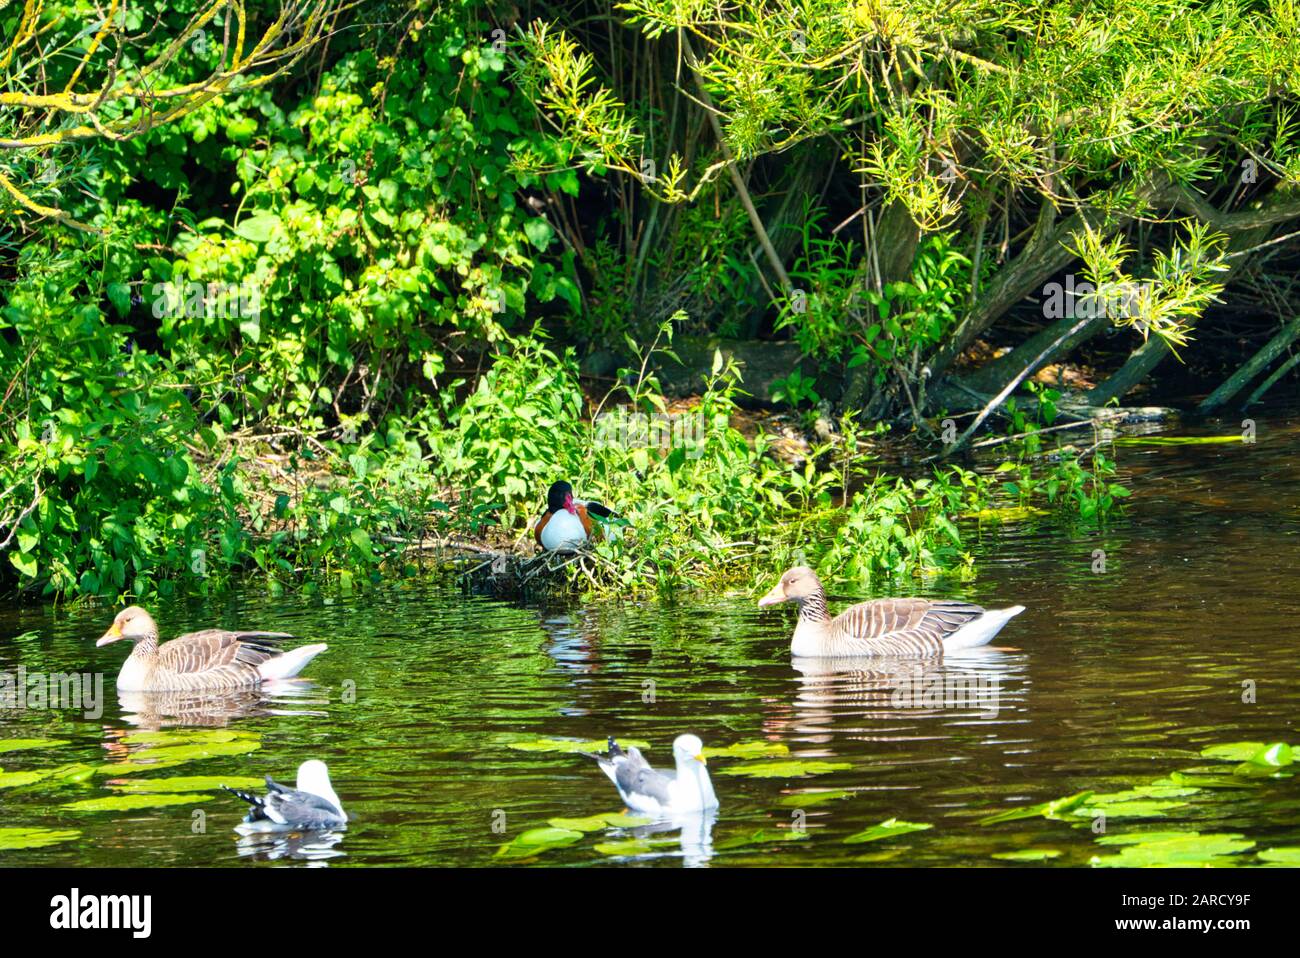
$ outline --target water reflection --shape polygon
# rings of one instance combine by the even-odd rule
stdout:
[[[240,836],[236,843],[236,849],[239,857],[270,861],[285,859],[309,862],[318,867],[333,859],[344,857],[347,853],[335,847],[343,840],[343,833],[331,831],[324,832],[259,833]]]
[[[173,727],[225,727],[240,719],[255,717],[305,715],[324,716],[326,711],[285,707],[289,705],[327,705],[327,700],[321,697],[312,682],[294,680],[250,690],[171,692],[131,692],[119,690],[118,699],[123,721],[140,728],[152,731]]]

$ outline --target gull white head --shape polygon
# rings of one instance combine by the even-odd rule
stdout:
[[[673,750],[677,773],[678,786],[689,792],[690,797],[684,801],[683,807],[692,808],[712,808],[718,804],[707,770],[707,760],[703,753],[703,745],[701,739],[693,734],[683,734],[674,739]]]
[[[308,792],[325,799],[335,806],[346,820],[347,816],[338,797],[332,788],[326,764],[319,760],[309,760],[302,763],[298,769],[296,787],[300,791]]]

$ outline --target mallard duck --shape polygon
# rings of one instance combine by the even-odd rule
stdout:
[[[242,834],[285,831],[309,831],[341,828],[349,819],[332,787],[325,762],[310,759],[299,766],[295,789],[274,782],[268,774],[266,778],[267,795],[261,796],[222,785],[223,789],[252,805],[243,821],[234,829]]]
[[[673,751],[676,767],[675,774],[660,772],[651,767],[635,746],[624,751],[611,735],[608,740],[609,756],[593,755],[601,769],[615,785],[626,806],[630,809],[653,815],[700,811],[718,807],[718,801],[709,777],[701,740],[693,734],[682,734],[673,741]]]
[[[913,598],[888,598],[854,604],[832,619],[828,609],[826,593],[817,575],[809,567],[797,566],[787,571],[769,593],[759,600],[759,608],[787,601],[796,601],[800,614],[791,641],[791,653],[796,656],[837,657],[872,656],[932,657],[988,644],[1010,619],[1024,610],[1022,605],[991,611],[967,602]]]
[[[102,646],[124,639],[134,641],[134,649],[123,665],[116,680],[118,690],[137,692],[178,692],[256,688],[262,683],[296,676],[317,654],[326,650],[327,644],[312,644],[283,652],[264,643],[292,636],[285,633],[208,629],[182,635],[160,646],[158,625],[146,610],[132,605],[118,613],[109,629],[95,644]]]
[[[609,534],[617,535],[617,524],[622,521],[618,514],[599,502],[574,499],[571,483],[561,480],[552,484],[548,491],[546,511],[536,520],[533,531],[536,541],[546,550],[571,550],[581,545],[599,531],[608,530]]]

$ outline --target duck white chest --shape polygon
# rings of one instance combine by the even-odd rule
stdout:
[[[550,550],[575,547],[587,539],[586,531],[579,517],[565,510],[560,510],[553,514],[542,530],[541,541],[543,547]]]

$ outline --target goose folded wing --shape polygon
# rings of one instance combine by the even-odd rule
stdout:
[[[942,640],[962,626],[983,614],[983,608],[968,603],[953,601],[934,601],[916,598],[892,598],[864,602],[845,610],[836,623],[844,635],[856,639],[873,639],[882,640],[907,639]]]
[[[179,673],[201,672],[237,663],[256,667],[276,655],[280,651],[264,643],[290,637],[283,633],[261,632],[246,632],[216,629],[208,629],[182,635],[159,647],[159,666],[166,670]]]

